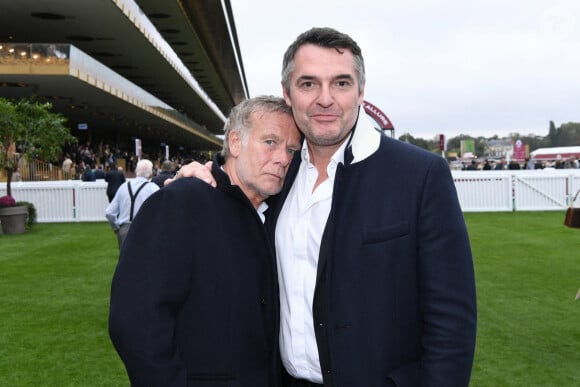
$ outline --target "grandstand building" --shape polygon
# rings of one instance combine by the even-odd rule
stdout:
[[[0,97],[13,98],[36,96],[38,100],[52,102],[53,110],[66,116],[73,135],[96,142],[104,139],[132,147],[135,139],[140,139],[144,150],[166,145],[173,149],[208,151],[220,149],[222,142],[220,137],[226,117],[233,106],[249,96],[230,1],[196,0],[161,1],[155,0],[49,0],[0,0]]]

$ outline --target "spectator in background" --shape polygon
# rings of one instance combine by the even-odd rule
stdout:
[[[12,182],[20,182],[22,181],[22,177],[19,171],[19,169],[17,166],[13,173],[12,178]]]
[[[525,169],[530,170],[534,170],[535,168],[535,164],[533,160],[528,157],[526,157],[525,160]]]
[[[513,159],[509,162],[508,167],[508,169],[511,170],[520,170],[521,168],[520,164],[515,160]]]
[[[478,170],[478,166],[477,163],[475,159],[472,159],[470,165],[469,164],[466,168],[466,170]]]
[[[143,203],[148,197],[159,189],[158,185],[150,183],[149,179],[151,178],[153,165],[151,161],[146,159],[142,159],[137,164],[135,170],[136,178],[130,181],[127,181],[120,186],[113,199],[107,207],[105,212],[111,228],[116,233],[120,250],[129,230],[130,225]]]
[[[153,176],[152,182],[158,185],[160,188],[163,187],[165,180],[173,178],[174,174],[172,170],[173,170],[174,166],[173,162],[169,160],[164,160],[161,166],[161,170],[154,178]]]
[[[105,178],[105,173],[103,169],[103,167],[100,163],[100,165],[98,165],[93,169],[93,173],[95,177],[96,180],[104,180]]]
[[[71,179],[72,175],[71,174],[71,170],[73,162],[69,155],[67,153],[64,160],[62,165],[63,175],[64,179],[67,180]]]
[[[95,175],[91,166],[83,161],[81,162],[82,172],[82,181],[88,182],[92,182],[96,181],[96,179]]]
[[[105,175],[105,181],[108,183],[106,192],[108,199],[109,203],[112,201],[119,187],[126,181],[122,166],[116,167],[114,164],[109,167],[109,169]]]
[[[506,162],[505,158],[501,158],[501,160],[495,164],[494,170],[502,170],[506,169]]]

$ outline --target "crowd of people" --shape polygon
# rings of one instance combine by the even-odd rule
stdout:
[[[580,168],[580,161],[576,158],[572,157],[567,159],[549,160],[537,160],[526,158],[523,162],[513,159],[508,162],[505,157],[498,160],[490,159],[476,160],[476,159],[466,162],[464,161],[456,165],[459,167],[453,169],[470,170],[526,170],[549,169],[575,169]]]
[[[76,180],[89,181],[104,180],[106,174],[112,171],[121,169],[126,178],[135,178],[135,169],[139,158],[132,152],[122,149],[118,146],[101,143],[95,146],[89,140],[74,147],[67,147],[62,163],[62,175],[65,180]],[[164,150],[153,155],[145,154],[141,157],[152,161],[153,165],[153,178],[162,172],[166,176],[174,173],[183,165],[192,161],[205,162],[212,156],[207,152],[198,151],[188,152],[180,151],[168,160],[166,160]]]

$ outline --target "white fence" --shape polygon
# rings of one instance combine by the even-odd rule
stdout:
[[[556,170],[485,171],[452,171],[461,207],[464,212],[483,212],[506,211],[533,211],[562,210],[567,208],[572,197],[580,188],[580,169],[562,169]]]
[[[11,183],[12,196],[18,201],[24,201],[33,203],[37,211],[37,221],[42,223],[61,222],[94,221],[105,221],[105,209],[108,204],[106,193],[107,183],[103,181],[91,182],[83,182],[75,180],[67,181],[25,182]],[[0,196],[6,195],[6,187],[3,183],[0,188]]]
[[[464,212],[532,211],[563,210],[568,206],[572,197],[580,188],[580,169],[566,169],[564,170],[480,171],[452,171],[461,207]],[[37,211],[37,220],[44,223],[59,222],[105,221],[105,209],[108,203],[106,192],[107,183],[103,181],[91,182],[72,181],[29,182],[21,182],[11,183],[12,194],[17,201],[25,201],[33,203]],[[0,183],[0,196],[5,195],[6,188],[4,183]]]

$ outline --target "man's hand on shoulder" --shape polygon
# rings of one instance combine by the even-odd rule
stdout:
[[[194,161],[181,167],[177,174],[172,178],[164,180],[164,186],[165,186],[183,177],[195,177],[209,184],[215,188],[217,184],[211,172],[213,162],[209,161],[204,164],[202,164],[196,161]]]

